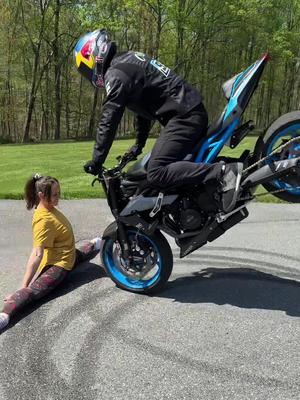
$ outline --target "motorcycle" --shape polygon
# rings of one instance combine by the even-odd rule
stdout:
[[[268,191],[282,198],[300,202],[300,140],[296,134],[287,140],[285,130],[275,125],[270,127],[264,135],[258,139],[253,152],[245,150],[238,159],[241,172],[236,186],[227,188],[234,191],[235,205],[229,212],[221,211],[215,198],[216,185],[198,185],[159,189],[151,187],[147,184],[146,171],[150,153],[138,161],[124,173],[123,168],[133,159],[128,153],[118,158],[119,162],[114,168],[106,169],[93,181],[93,186],[97,180],[102,184],[107,200],[115,221],[106,228],[102,236],[101,259],[107,274],[119,287],[135,293],[152,294],[163,289],[168,280],[173,268],[173,255],[169,244],[162,232],[172,236],[180,249],[180,258],[184,257],[222,235],[229,229],[248,217],[247,203],[255,198],[255,192],[259,184],[264,185]],[[224,145],[235,148],[254,127],[252,120],[242,123],[242,116],[257,86],[269,57],[266,53],[264,56],[249,67],[223,84],[222,88],[228,103],[218,120],[209,127],[207,137],[200,142],[195,152],[185,158],[197,163],[232,162],[232,158],[218,156]],[[300,111],[298,124],[300,128]]]

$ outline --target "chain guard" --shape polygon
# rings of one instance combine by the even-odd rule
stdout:
[[[260,164],[266,161],[272,157],[276,154],[284,150],[282,153],[286,156],[284,158],[281,153],[280,154],[280,159],[285,159],[292,155],[294,157],[300,157],[300,137],[290,139],[281,145],[270,154],[267,156],[259,160],[250,166],[243,170],[243,175],[247,174],[248,172],[256,167],[260,166]],[[240,198],[239,201],[248,201],[252,200],[257,197],[265,196],[270,194],[274,194],[287,191],[290,192],[294,190],[300,190],[300,180],[294,177],[284,177],[283,181],[289,184],[298,184],[299,186],[295,187],[280,189],[272,191],[269,191],[248,197],[244,198]],[[299,144],[299,150],[295,150],[294,143]]]
[[[280,153],[280,159],[286,159],[292,156],[293,157],[300,157],[300,138],[293,138],[295,139],[299,139],[292,143],[285,149]],[[288,139],[287,141],[286,139],[283,144],[286,145],[290,144],[289,143]],[[299,146],[299,149],[295,149],[298,143]]]

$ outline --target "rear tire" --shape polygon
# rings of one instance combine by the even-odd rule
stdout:
[[[150,260],[141,267],[141,273],[149,268],[149,274],[153,274],[140,279],[139,272],[130,274],[121,259],[120,252],[115,232],[110,229],[111,235],[104,237],[102,241],[101,256],[102,263],[108,276],[115,282],[117,286],[123,289],[134,293],[147,294],[153,294],[162,290],[166,284],[172,271],[173,265],[173,255],[169,244],[160,231],[155,231],[153,235],[148,235],[144,233],[138,232],[136,228],[132,227],[126,227],[129,244],[132,246],[137,246],[145,255],[149,253],[145,260]]]
[[[271,160],[278,160],[281,158],[291,158],[294,156],[300,156],[300,111],[294,111],[283,115],[273,122],[266,132],[264,136],[259,138],[255,151],[256,157],[263,158],[270,154],[280,145],[284,143],[284,141],[299,136],[299,143],[293,144],[292,150],[295,155],[285,149],[280,154],[272,156]],[[294,184],[289,183],[284,177],[264,184],[263,185],[268,192],[286,188],[290,190],[273,194],[273,195],[282,200],[293,203],[300,203],[300,189],[295,190],[292,194],[292,188],[300,186],[300,178],[297,178]]]

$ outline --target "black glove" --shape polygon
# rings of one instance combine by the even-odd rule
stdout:
[[[102,169],[102,165],[97,164],[94,160],[91,160],[86,163],[83,168],[86,173],[89,173],[93,175],[97,175],[101,173]]]
[[[134,158],[135,158],[142,153],[142,148],[139,144],[135,144],[125,153],[128,155],[133,157]]]

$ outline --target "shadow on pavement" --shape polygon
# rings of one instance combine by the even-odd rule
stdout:
[[[63,296],[81,286],[89,283],[97,279],[103,278],[107,276],[103,268],[98,265],[91,262],[83,262],[77,266],[74,270],[70,272],[64,281],[56,288],[50,293],[41,299],[29,304],[22,310],[12,317],[11,321],[7,327],[0,332],[0,334],[3,333],[19,322],[21,320],[36,310],[44,304],[58,297]]]
[[[156,296],[173,299],[182,303],[211,303],[219,305],[227,304],[241,308],[255,309],[278,310],[286,312],[286,314],[295,317],[300,317],[300,283],[292,280],[282,278],[252,269],[240,268],[208,268],[187,277],[181,277],[168,283],[166,290]]]

